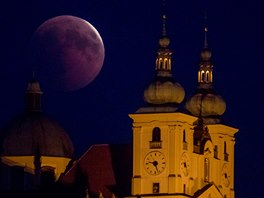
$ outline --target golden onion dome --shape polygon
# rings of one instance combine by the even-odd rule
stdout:
[[[191,114],[195,116],[208,117],[215,117],[223,115],[226,109],[226,104],[223,98],[219,95],[212,93],[197,93],[188,99],[186,103],[186,108]]]
[[[155,81],[152,83],[145,89],[144,94],[144,101],[150,104],[156,104],[154,105],[165,104],[174,103],[178,104],[182,102],[184,98],[185,94],[184,88],[178,83],[177,82],[167,81],[163,82],[159,81]]]

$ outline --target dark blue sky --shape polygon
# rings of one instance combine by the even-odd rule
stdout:
[[[79,157],[91,144],[104,143],[127,143],[132,141],[131,121],[127,115],[136,111],[143,103],[143,91],[154,75],[155,57],[158,46],[158,40],[161,34],[161,1],[125,0],[101,0],[91,1],[87,0],[29,1],[9,0],[0,10],[1,75],[0,124],[2,125],[24,110],[24,92],[32,74],[32,70],[28,61],[30,59],[28,51],[30,39],[37,27],[50,18],[60,15],[73,15],[89,21],[100,33],[105,45],[105,61],[99,76],[88,86],[80,90],[66,93],[50,91],[43,87],[43,111],[58,121],[66,130],[72,139]],[[263,62],[260,58],[261,46],[259,42],[261,33],[263,33],[263,23],[261,23],[260,10],[254,1],[178,1],[168,0],[166,10],[168,18],[167,30],[173,52],[173,73],[175,78],[185,89],[187,97],[195,91],[196,85],[199,60],[199,54],[203,44],[203,25],[204,11],[207,10],[209,31],[208,41],[213,53],[214,75],[214,80],[216,91],[226,99],[227,109],[224,115],[224,123],[240,129],[237,137],[235,162],[236,180],[236,198],[260,196],[262,190],[260,183],[263,175],[264,158],[263,139],[264,128],[262,123],[264,98],[261,92],[264,84],[263,77]]]

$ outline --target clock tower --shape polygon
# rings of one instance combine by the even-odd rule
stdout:
[[[223,197],[234,198],[234,148],[235,140],[234,135],[238,130],[234,128],[221,124],[221,116],[224,112],[226,107],[225,103],[222,97],[216,93],[213,87],[213,66],[211,63],[211,51],[208,47],[207,40],[207,27],[205,27],[205,43],[201,53],[201,57],[200,68],[198,72],[198,87],[196,93],[186,101],[186,108],[189,113],[182,113],[177,106],[184,100],[185,92],[182,86],[174,80],[171,70],[172,66],[171,51],[169,48],[170,40],[167,36],[166,31],[166,16],[163,14],[163,21],[162,36],[159,41],[159,47],[156,57],[156,74],[153,80],[144,92],[144,99],[147,105],[140,108],[133,114],[129,115],[133,122],[133,169],[131,197]]]

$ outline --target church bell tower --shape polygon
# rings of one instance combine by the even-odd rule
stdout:
[[[196,93],[187,100],[186,107],[189,113],[182,113],[179,109],[179,104],[183,101],[185,94],[183,87],[174,80],[171,70],[172,66],[172,52],[169,47],[170,41],[166,32],[166,16],[163,14],[163,21],[162,36],[159,41],[159,48],[157,52],[155,69],[156,73],[153,80],[144,92],[144,98],[146,105],[140,108],[133,114],[129,115],[133,122],[133,171],[131,197],[217,197],[234,198],[234,154],[235,134],[238,130],[221,123],[221,117],[224,112],[226,107],[223,98],[215,92],[213,85],[213,66],[211,63],[211,51],[208,47],[207,38],[208,27],[205,27],[205,45],[201,52],[201,58],[200,67],[198,73],[198,85]]]

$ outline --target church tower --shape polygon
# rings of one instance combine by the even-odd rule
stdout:
[[[215,90],[213,82],[213,65],[211,60],[212,52],[208,44],[208,28],[205,24],[204,31],[204,46],[201,52],[201,56],[198,73],[198,86],[195,94],[189,98],[186,103],[186,108],[190,113],[199,119],[194,123],[193,140],[193,159],[199,162],[197,167],[194,168],[198,174],[195,177],[202,182],[197,186],[200,188],[207,184],[214,184],[217,189],[221,192],[222,197],[234,198],[234,156],[235,134],[238,130],[221,123],[221,117],[224,113],[226,109],[226,104],[224,100]],[[198,167],[200,163],[201,169]]]
[[[153,81],[144,91],[144,99],[148,106],[140,108],[135,114],[129,115],[133,120],[133,165],[132,196],[158,195],[175,195],[179,193],[183,194],[187,192],[187,186],[185,183],[185,178],[189,173],[189,164],[185,167],[181,166],[181,162],[185,160],[189,161],[188,154],[191,150],[190,146],[192,134],[192,124],[196,121],[196,117],[178,112],[178,105],[183,101],[185,93],[183,88],[179,83],[175,82],[171,71],[172,65],[171,51],[169,48],[170,40],[166,34],[166,16],[163,14],[163,27],[162,36],[159,42],[159,47],[156,58],[156,74]],[[191,182],[189,179],[187,183]]]
[[[144,92],[144,99],[147,106],[139,108],[134,114],[129,115],[133,122],[133,169],[131,197],[221,197],[234,198],[234,148],[235,140],[234,135],[238,130],[234,128],[221,124],[221,116],[225,110],[225,103],[221,96],[216,94],[213,87],[213,66],[211,63],[211,51],[208,47],[207,38],[207,27],[205,27],[205,43],[201,53],[201,57],[200,68],[198,72],[198,88],[196,94],[187,100],[186,107],[190,114],[186,114],[179,111],[178,106],[183,100],[185,95],[184,90],[180,84],[175,82],[171,71],[172,63],[171,57],[172,53],[169,48],[170,40],[167,36],[166,31],[166,16],[163,14],[163,29],[156,58],[156,74],[153,80]]]

